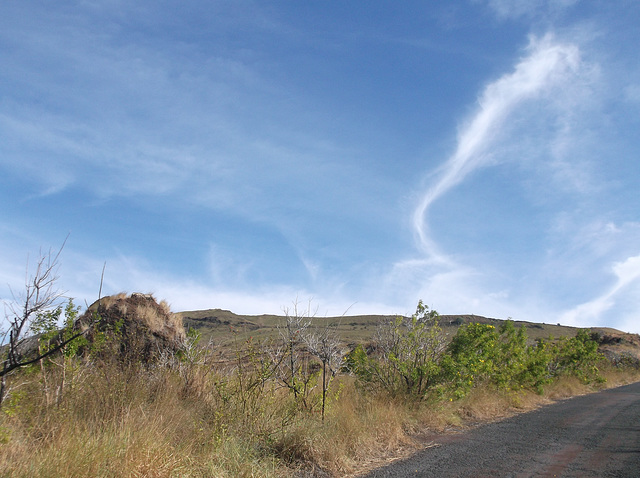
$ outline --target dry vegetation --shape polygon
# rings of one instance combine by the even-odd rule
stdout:
[[[263,324],[251,330],[252,320],[230,332],[221,346],[185,336],[178,316],[170,314],[168,306],[142,294],[118,295],[94,304],[79,322],[84,322],[95,312],[102,317],[104,339],[99,350],[88,344],[77,355],[66,357],[66,366],[61,368],[63,357],[53,358],[42,367],[33,365],[10,377],[10,392],[0,414],[0,475],[15,477],[194,477],[291,476],[295,471],[320,476],[352,476],[430,444],[430,434],[501,417],[543,405],[548,401],[639,380],[637,367],[600,366],[604,382],[589,384],[573,375],[562,376],[545,387],[542,395],[526,388],[517,391],[479,385],[459,399],[440,399],[426,395],[418,399],[366,386],[350,373],[338,373],[326,391],[326,414],[322,420],[321,363],[306,351],[295,330],[290,336],[278,332],[276,319],[262,317]],[[62,383],[60,400],[50,401],[43,386]],[[128,347],[142,342],[137,334],[144,330],[153,340],[130,356]],[[281,350],[295,351],[298,362],[292,370],[280,366],[289,356]],[[260,329],[271,331],[260,339],[248,338]],[[364,319],[343,318],[343,323],[365,323]],[[228,329],[233,325],[222,320],[217,326]],[[316,325],[316,332],[330,324]]]
[[[138,354],[146,359],[166,349],[176,351],[185,339],[185,331],[180,317],[172,313],[168,304],[165,300],[158,303],[152,295],[136,293],[129,295],[123,293],[103,298],[91,305],[79,320],[78,325],[83,329],[88,328],[86,335],[90,342],[95,341],[95,336],[107,332],[115,333],[118,337],[120,344],[125,344],[129,347],[128,354]],[[141,358],[132,356],[131,359]]]

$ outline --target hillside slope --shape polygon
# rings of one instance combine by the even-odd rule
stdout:
[[[285,323],[285,317],[276,315],[241,315],[222,309],[200,310],[179,312],[175,314],[182,319],[185,329],[191,328],[196,330],[202,335],[203,341],[211,341],[224,349],[237,341],[243,342],[250,338],[255,341],[267,340],[278,336],[278,326]],[[311,326],[316,328],[333,327],[345,345],[365,344],[373,340],[377,326],[392,317],[388,315],[356,315],[333,317],[311,317]],[[594,327],[590,330],[599,337],[600,350],[611,357],[615,357],[625,353],[640,359],[640,335],[627,333],[611,328]],[[529,338],[532,342],[539,338],[545,339],[575,336],[579,328],[554,324],[513,321],[516,328],[525,327]],[[440,324],[447,337],[453,337],[460,326],[469,323],[485,323],[498,327],[505,320],[474,315],[440,315]]]

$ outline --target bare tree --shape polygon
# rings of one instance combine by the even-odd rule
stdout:
[[[343,349],[340,341],[334,329],[328,324],[322,331],[316,332],[306,333],[304,339],[310,353],[318,358],[322,364],[322,402],[321,411],[322,421],[324,421],[325,413],[326,396],[330,384],[341,366],[343,358]]]
[[[0,354],[2,365],[0,372],[0,406],[6,393],[6,377],[14,370],[37,362],[48,356],[57,352],[84,333],[78,332],[66,338],[44,352],[40,352],[37,346],[37,338],[33,336],[32,325],[36,317],[57,306],[64,292],[57,288],[59,261],[60,255],[66,242],[66,238],[59,250],[54,253],[50,250],[45,255],[42,251],[32,274],[27,263],[25,282],[25,290],[23,295],[17,296],[12,291],[13,299],[12,303],[5,304],[6,310],[5,316],[8,323],[8,330],[2,335],[2,344],[8,339]]]
[[[308,360],[304,351],[304,337],[314,315],[311,311],[311,301],[305,309],[300,308],[297,299],[292,308],[284,307],[285,319],[284,323],[278,326],[280,337],[279,346],[272,349],[273,361],[276,365],[276,375],[280,383],[290,390],[294,395],[295,399],[304,401],[309,392],[309,385],[311,377],[308,368]]]

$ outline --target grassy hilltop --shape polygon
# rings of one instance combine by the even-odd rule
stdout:
[[[244,341],[251,337],[255,341],[274,339],[279,335],[278,329],[286,320],[285,316],[264,314],[260,315],[240,315],[225,309],[207,309],[177,312],[176,316],[181,318],[186,329],[192,328],[202,335],[202,342],[211,342],[222,348],[230,348],[235,341]],[[374,338],[377,328],[384,322],[393,317],[389,315],[360,315],[331,317],[311,316],[311,326],[317,329],[332,327],[344,345],[351,346],[370,343]],[[640,352],[640,341],[636,334],[630,334],[611,328],[596,327],[589,329],[605,338],[600,349],[621,352],[625,351],[638,356]],[[540,339],[567,337],[574,337],[579,328],[547,323],[537,323],[522,321],[513,321],[516,328],[525,327],[530,342]],[[479,323],[499,326],[504,320],[468,314],[466,315],[440,315],[440,324],[446,337],[452,338],[462,324]]]

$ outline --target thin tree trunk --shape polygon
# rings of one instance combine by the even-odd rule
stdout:
[[[6,385],[6,377],[7,376],[3,375],[0,380],[0,408],[2,405],[5,393]]]
[[[322,422],[324,422],[325,416],[325,412],[326,390],[326,361],[323,361],[323,372],[322,379],[323,383],[322,402]]]

